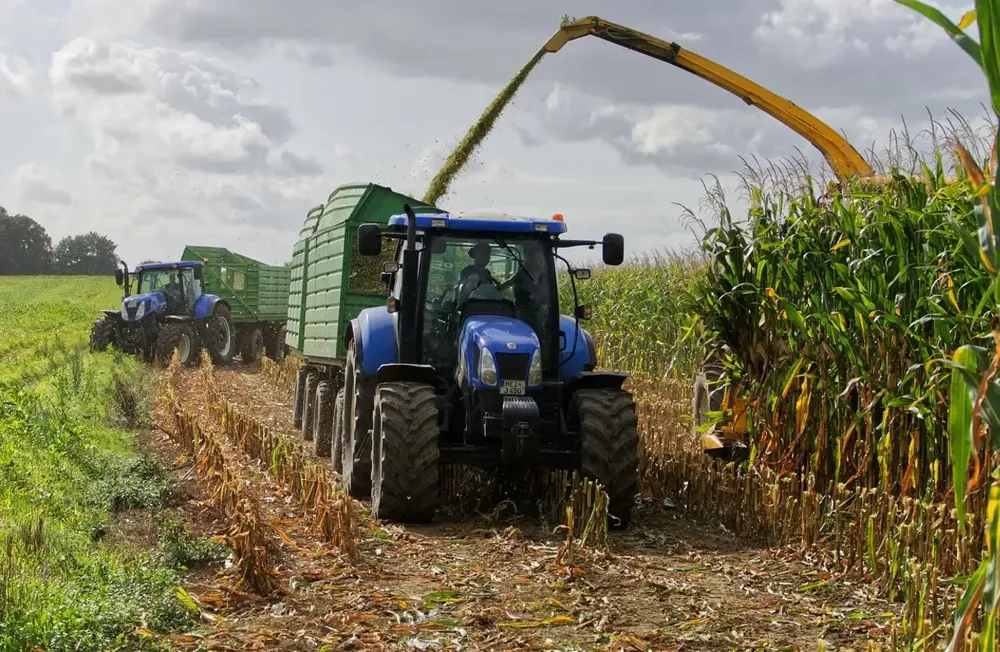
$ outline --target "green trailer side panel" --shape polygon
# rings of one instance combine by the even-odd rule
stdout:
[[[204,292],[218,296],[230,305],[234,324],[271,321],[281,322],[286,319],[290,270],[283,267],[272,266],[223,248],[195,245],[189,245],[184,250],[181,260],[200,260],[206,262],[203,270]]]
[[[417,213],[436,212],[440,210],[376,184],[350,184],[338,187],[329,196],[327,203],[310,211],[294,249],[286,343],[307,357],[326,359],[341,359],[345,357],[344,337],[347,323],[366,308],[384,304],[389,292],[380,282],[381,262],[393,258],[393,241],[387,241],[383,256],[367,258],[359,255],[356,242],[357,227],[364,222],[387,223],[389,216],[403,213],[403,205],[409,203]]]

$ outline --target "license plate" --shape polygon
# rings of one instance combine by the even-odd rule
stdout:
[[[500,389],[500,395],[525,395],[526,381],[503,380]]]

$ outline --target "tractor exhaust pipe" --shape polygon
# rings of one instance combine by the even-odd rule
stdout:
[[[417,299],[418,277],[418,251],[416,247],[416,215],[409,204],[404,204],[403,208],[407,218],[407,229],[406,244],[402,253],[402,267],[401,271],[403,280],[400,294],[399,329],[398,359],[400,363],[409,364],[419,363],[419,355],[417,335],[417,319],[418,303]]]

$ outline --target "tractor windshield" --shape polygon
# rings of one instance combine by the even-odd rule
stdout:
[[[144,270],[140,273],[138,288],[138,293],[143,294],[160,291],[165,293],[169,313],[178,314],[186,312],[201,293],[199,283],[194,277],[192,268],[184,269]]]
[[[518,318],[533,328],[538,336],[545,356],[549,348],[549,318],[555,302],[555,284],[551,253],[542,240],[527,238],[468,237],[440,236],[431,241],[424,321],[423,346],[425,364],[450,365],[457,361],[457,340],[460,314],[471,301],[506,301],[512,304]]]

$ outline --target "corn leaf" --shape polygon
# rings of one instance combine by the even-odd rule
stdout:
[[[959,22],[957,26],[960,30],[964,30],[976,22],[977,17],[977,13],[975,9],[973,9],[966,12],[962,17]]]
[[[947,32],[952,39],[979,65],[983,67],[983,57],[980,45],[967,35],[938,9],[917,0],[894,0],[899,4],[908,7],[921,14],[932,21]],[[977,8],[981,32],[983,28],[983,17],[981,5],[990,3],[995,0],[978,0]]]
[[[973,448],[973,436],[972,427],[975,398],[975,389],[970,387],[959,370],[953,370],[950,392],[949,427],[950,451],[953,469],[953,482],[957,515],[960,526],[964,528],[965,516],[965,501],[968,477],[968,467]],[[962,346],[953,355],[953,362],[971,371],[975,371],[977,364],[976,353],[968,346]]]
[[[1000,115],[1000,48],[1000,10],[996,7],[996,0],[977,0],[976,6],[981,45],[981,64],[985,72],[990,89],[993,108],[995,113]]]

